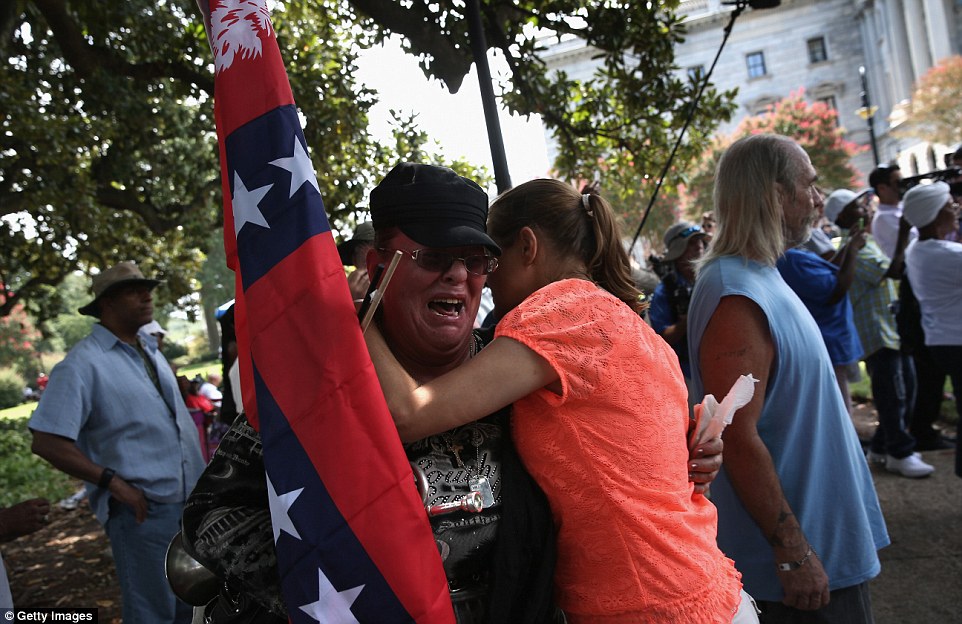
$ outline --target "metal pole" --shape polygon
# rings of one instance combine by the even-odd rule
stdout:
[[[871,148],[876,166],[880,161],[874,129],[874,116],[875,112],[870,103],[865,66],[859,66],[859,70],[861,86],[861,98],[862,108],[859,114],[867,121]]]
[[[510,189],[512,185],[510,179],[496,102],[486,54],[487,48],[481,17],[479,0],[466,0],[466,12],[468,21],[470,45],[477,68],[488,137],[498,192],[500,194]]]

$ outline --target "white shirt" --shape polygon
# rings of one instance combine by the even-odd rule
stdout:
[[[920,304],[926,346],[962,345],[962,274],[962,244],[948,240],[927,239],[912,243],[906,253],[906,266],[913,291]]]
[[[890,260],[893,256],[896,248],[900,222],[903,212],[902,202],[896,205],[879,204],[871,224],[871,233],[881,249]],[[918,230],[913,227],[910,231],[907,245],[914,241],[918,238]]]
[[[199,389],[199,394],[205,397],[217,406],[219,406],[222,399],[222,394],[215,385],[209,382],[204,382]]]

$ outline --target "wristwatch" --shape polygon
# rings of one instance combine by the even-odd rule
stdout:
[[[787,562],[776,563],[777,569],[784,572],[797,570],[805,564],[813,554],[817,554],[809,543],[807,551],[803,557],[800,560]]]
[[[108,487],[115,474],[115,470],[108,468],[104,468],[102,473],[98,482],[98,487],[105,489]]]

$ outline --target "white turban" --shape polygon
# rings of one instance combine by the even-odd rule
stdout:
[[[951,195],[949,185],[944,182],[936,182],[924,185],[920,184],[912,188],[903,196],[903,213],[906,220],[916,228],[922,228],[933,222],[941,209],[953,199]]]

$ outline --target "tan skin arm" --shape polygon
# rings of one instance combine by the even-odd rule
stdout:
[[[93,484],[98,482],[105,467],[98,465],[91,460],[79,449],[74,441],[64,437],[49,433],[31,430],[33,438],[31,450],[59,470],[71,476]],[[141,523],[147,518],[147,501],[142,491],[124,480],[118,473],[113,478],[108,487],[111,496],[134,510],[137,523]]]
[[[543,387],[558,393],[562,390],[557,374],[544,358],[520,342],[504,337],[497,338],[480,353],[458,368],[421,386],[407,373],[394,357],[376,326],[372,325],[364,335],[390,410],[403,441],[410,442],[480,419]],[[689,477],[695,484],[695,491],[703,493],[717,475],[722,463],[722,441],[717,438],[695,448],[689,458]]]
[[[766,396],[766,389],[774,362],[775,352],[766,317],[760,308],[747,297],[730,296],[722,299],[709,322],[701,342],[700,365],[706,393],[724,396],[740,374],[749,372],[759,380],[750,403],[738,411],[724,433],[726,451],[725,468],[736,493],[771,545],[776,562],[800,561],[805,555],[809,545],[794,513],[786,500],[769,451],[759,436],[757,426]],[[804,565],[794,571],[776,571],[785,593],[783,604],[802,610],[814,610],[829,604],[828,578],[817,556],[812,555]]]
[[[452,371],[420,386],[397,362],[380,333],[372,325],[366,333],[365,337],[386,399],[401,438],[404,442],[412,442],[482,418],[558,380],[558,376],[545,359],[517,341],[506,338],[497,338],[480,353]]]

